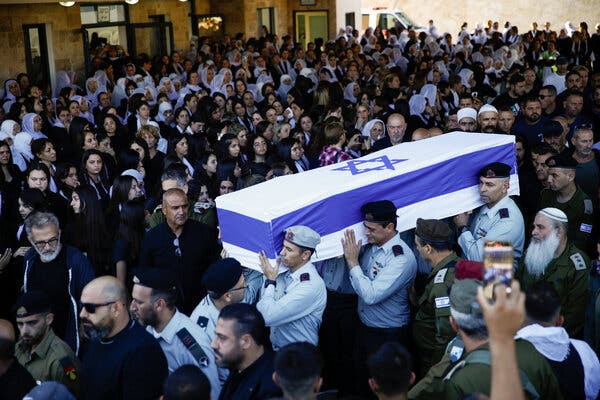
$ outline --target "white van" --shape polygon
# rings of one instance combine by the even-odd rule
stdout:
[[[418,31],[424,30],[419,26],[418,26],[401,11],[397,9],[392,9],[375,7],[375,8],[361,10],[362,18],[361,17],[362,26],[359,30],[362,35],[368,27],[374,28],[378,26],[385,32],[387,30],[397,25],[407,29],[412,28]]]

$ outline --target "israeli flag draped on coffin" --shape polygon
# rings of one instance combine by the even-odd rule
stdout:
[[[269,259],[274,260],[281,249],[284,229],[294,225],[307,225],[323,237],[313,257],[314,262],[343,254],[340,240],[345,229],[352,227],[365,244],[362,213],[359,208],[366,202],[386,199],[392,201],[398,209],[398,232],[415,228],[417,218],[444,218],[482,206],[479,194],[477,172],[490,162],[501,162],[512,166],[509,194],[519,194],[514,136],[506,135],[454,132],[415,142],[405,143],[353,160],[292,175],[285,176],[219,197],[216,201],[223,245],[230,257],[236,258],[245,266],[259,270],[258,252],[264,249]]]

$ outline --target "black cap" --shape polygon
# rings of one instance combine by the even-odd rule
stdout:
[[[361,208],[362,212],[365,216],[366,221],[382,223],[396,222],[397,218],[396,213],[397,209],[394,204],[394,203],[388,200],[383,200],[366,203]]]
[[[498,162],[494,162],[487,165],[480,170],[478,176],[486,178],[506,178],[510,177],[511,167],[506,164]]]
[[[32,290],[25,293],[19,298],[14,307],[14,310],[17,318],[22,318],[37,314],[49,312],[51,311],[50,300],[45,292]]]
[[[435,219],[426,219],[418,218],[417,220],[415,233],[420,238],[425,241],[432,243],[437,243],[441,244],[452,243],[453,236],[453,232],[445,222]]]
[[[544,123],[542,127],[542,133],[545,138],[548,137],[558,137],[562,135],[563,133],[563,129],[562,125],[558,122],[557,121],[549,120]]]
[[[143,267],[135,270],[133,279],[133,283],[160,291],[165,291],[176,290],[178,281],[176,274],[172,271],[168,269],[148,268]]]
[[[235,286],[243,272],[243,268],[239,261],[233,258],[224,258],[214,263],[207,269],[202,278],[202,285],[210,292],[217,294],[219,297]]]
[[[548,167],[553,168],[572,169],[576,169],[578,165],[577,161],[575,160],[569,155],[561,153],[557,155],[549,157],[545,162]]]

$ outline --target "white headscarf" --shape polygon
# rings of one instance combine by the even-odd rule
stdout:
[[[18,84],[19,83],[15,80],[13,79],[9,79],[5,81],[4,89],[5,87],[5,99],[8,99],[12,101],[16,101],[16,96],[12,94],[9,90],[9,85],[14,82]],[[20,94],[20,88],[19,90],[19,96]]]
[[[435,107],[437,95],[437,88],[435,85],[431,84],[426,84],[421,88],[420,93],[422,95],[426,98],[430,107]]]
[[[415,94],[410,98],[409,103],[410,115],[418,116],[422,121],[426,123],[427,119],[423,116],[427,103],[427,98],[423,95],[419,94]]]
[[[472,70],[468,69],[464,68],[466,69],[461,69],[459,73],[458,74],[461,78],[462,84],[467,88],[471,88],[469,81],[473,75],[474,73]]]
[[[23,131],[30,134],[34,139],[45,138],[47,138],[46,134],[45,136],[41,131],[35,131],[34,128],[34,124],[33,119],[39,115],[35,113],[27,113],[23,118],[22,127]]]
[[[354,87],[358,83],[352,82],[348,84],[347,84],[344,90],[344,99],[347,100],[353,104],[356,104],[357,100],[353,93]]]
[[[4,140],[6,138],[14,139],[13,130],[15,125],[18,125],[18,123],[12,120],[7,120],[3,121],[0,127],[0,135],[1,139],[0,140]]]
[[[31,161],[34,157],[31,151],[31,142],[33,139],[32,135],[26,132],[19,132],[14,138],[14,143],[13,162],[18,166],[20,170],[24,172],[27,168],[27,162]]]
[[[287,94],[294,84],[293,80],[291,76],[287,74],[283,74],[280,78],[280,85],[277,91],[279,98],[285,101],[286,99]],[[289,80],[289,84],[285,82]]]
[[[164,86],[165,82],[167,82],[167,81],[171,83],[170,90],[168,93],[166,93],[170,101],[174,101],[178,99],[179,96],[177,92],[174,87],[172,80],[168,77],[162,77],[159,83],[158,89],[160,92]]]
[[[159,122],[165,122],[166,119],[164,115],[164,112],[168,110],[173,110],[173,106],[168,102],[161,102],[159,106],[157,116],[156,114],[155,120]]]
[[[381,123],[383,128],[383,133],[381,137],[384,137],[386,134],[386,128],[385,124],[382,120],[378,119],[370,119],[364,126],[362,130],[362,136],[370,137],[371,133],[370,132],[373,127],[376,123]]]

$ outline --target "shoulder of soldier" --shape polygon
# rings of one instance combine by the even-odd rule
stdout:
[[[568,260],[570,265],[573,266],[576,271],[581,271],[589,269],[591,262],[588,256],[574,245],[570,245],[569,251],[565,253],[567,253]]]

